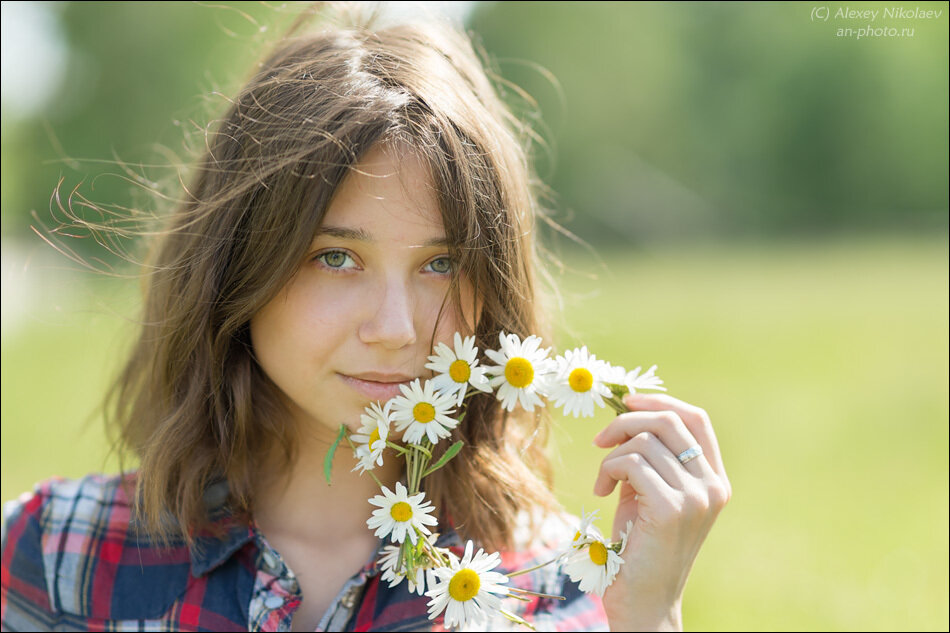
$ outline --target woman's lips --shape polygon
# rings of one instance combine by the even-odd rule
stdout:
[[[384,402],[396,396],[402,395],[400,388],[401,385],[410,383],[409,379],[399,382],[367,380],[354,377],[343,374],[339,374],[345,383],[367,398],[368,400]]]

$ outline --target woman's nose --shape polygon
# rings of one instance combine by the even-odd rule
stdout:
[[[388,349],[399,349],[416,342],[416,331],[414,318],[415,302],[413,295],[405,280],[399,279],[387,279],[376,296],[368,298],[371,308],[368,316],[358,329],[360,338],[366,344],[379,344]]]

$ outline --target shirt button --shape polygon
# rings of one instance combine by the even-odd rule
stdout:
[[[284,605],[284,599],[279,596],[275,595],[270,595],[265,599],[264,604],[266,608],[271,609],[277,609]]]
[[[295,578],[287,576],[284,576],[278,579],[278,584],[287,592],[292,594],[298,592],[298,584]]]
[[[348,609],[352,607],[355,601],[356,597],[359,587],[353,587],[346,592],[341,601],[344,607]]]
[[[262,554],[263,562],[268,571],[276,574],[279,569],[278,566],[278,559],[276,555],[272,552],[268,550],[264,550]]]

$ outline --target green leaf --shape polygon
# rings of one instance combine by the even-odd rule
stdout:
[[[427,476],[442,467],[460,451],[464,442],[460,440],[451,446],[434,465],[429,468],[423,473],[423,477]]]
[[[324,464],[324,469],[326,480],[329,486],[331,483],[331,473],[333,458],[336,450],[346,433],[346,426],[341,424],[339,432],[336,438],[329,449],[325,457]]]

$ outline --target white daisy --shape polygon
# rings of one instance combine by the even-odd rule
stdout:
[[[367,521],[368,528],[376,530],[375,535],[382,538],[389,536],[393,542],[402,543],[407,535],[414,546],[417,542],[417,530],[425,535],[432,534],[426,525],[436,525],[439,521],[429,513],[434,509],[430,502],[423,503],[424,493],[419,493],[410,497],[406,488],[401,482],[397,482],[395,494],[384,486],[382,489],[383,495],[378,495],[369,500],[370,504],[379,506]]]
[[[360,470],[361,473],[383,465],[383,452],[386,446],[391,420],[391,401],[387,401],[384,406],[380,407],[379,403],[373,403],[364,410],[368,413],[361,415],[361,426],[358,432],[350,436],[356,447],[355,455],[358,461],[357,466],[352,470]]]
[[[591,512],[584,515],[572,540],[571,547],[571,551],[578,549],[589,543],[597,539],[602,539],[601,532],[592,524],[599,510],[596,509]]]
[[[387,573],[395,573],[396,566],[399,564],[401,547],[393,544],[384,546],[377,563],[380,568],[384,573],[384,580]],[[400,579],[389,586],[395,586]]]
[[[631,394],[637,393],[637,390],[648,389],[655,390],[666,391],[666,388],[661,386],[664,381],[655,375],[656,365],[653,365],[645,374],[639,375],[641,367],[638,367],[625,375],[622,382],[628,389]]]
[[[534,406],[544,406],[539,395],[547,395],[547,377],[554,370],[555,362],[548,358],[549,348],[539,349],[541,338],[530,334],[522,343],[517,335],[500,332],[499,337],[501,350],[486,350],[486,355],[499,365],[487,368],[488,373],[493,376],[490,383],[493,388],[498,386],[497,397],[506,411],[513,411],[518,402],[528,411],[533,411]]]
[[[403,395],[393,398],[393,415],[396,431],[404,431],[403,440],[408,443],[418,444],[426,436],[432,444],[436,444],[441,438],[449,437],[451,430],[458,426],[458,421],[448,416],[454,412],[453,406],[455,399],[452,394],[443,394],[436,391],[431,381],[426,381],[423,387],[417,378],[409,386],[399,385]]]
[[[436,584],[425,594],[431,598],[429,605],[429,620],[433,619],[445,610],[444,626],[448,629],[459,627],[479,628],[487,624],[489,614],[501,611],[501,600],[499,596],[506,596],[510,593],[503,585],[508,582],[509,578],[501,573],[490,571],[501,563],[499,553],[485,554],[481,548],[473,557],[473,542],[468,540],[461,562],[453,553],[449,557],[450,563],[448,567],[434,568],[433,573]]]
[[[431,362],[424,366],[438,374],[432,381],[435,388],[440,391],[447,394],[458,394],[456,406],[461,406],[469,385],[484,392],[491,392],[491,387],[485,375],[486,368],[478,366],[477,354],[479,350],[474,346],[475,336],[465,337],[464,342],[457,331],[454,336],[454,350],[443,343],[439,343],[435,350],[436,354],[428,357]]]
[[[595,404],[602,408],[606,405],[603,398],[612,396],[609,387],[605,384],[611,377],[611,369],[608,363],[598,359],[584,347],[579,349],[567,350],[563,356],[558,356],[555,360],[557,365],[556,372],[551,379],[550,398],[554,400],[555,407],[563,407],[564,414],[576,417],[593,417]]]
[[[605,590],[612,583],[624,561],[621,555],[626,545],[628,534],[623,534],[619,553],[610,548],[610,544],[600,538],[592,538],[590,542],[575,551],[567,560],[564,565],[564,570],[573,582],[579,582],[579,588],[586,593],[595,593],[602,597]]]
[[[415,578],[409,577],[406,570],[400,564],[400,556],[401,546],[393,545],[386,545],[378,561],[382,572],[381,580],[388,582],[390,588],[397,586],[405,579],[407,579],[409,591],[421,595],[425,594],[426,583],[428,579],[428,586],[433,586],[434,577],[431,569],[425,569],[421,566],[416,568]],[[437,535],[433,534],[426,537],[430,544],[434,543]]]
[[[616,365],[610,365],[604,375],[604,381],[607,383],[617,385],[623,385],[627,371],[622,366]]]

